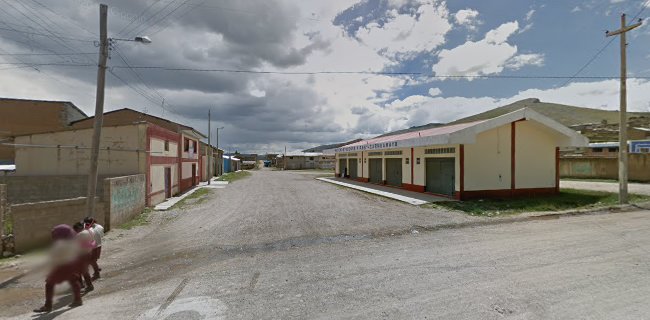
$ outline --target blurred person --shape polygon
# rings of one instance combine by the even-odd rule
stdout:
[[[91,277],[88,270],[90,264],[92,251],[95,246],[94,236],[91,230],[85,228],[83,222],[78,222],[73,225],[73,228],[76,233],[76,239],[81,248],[81,254],[79,255],[77,260],[80,283],[85,288],[85,292],[89,292],[94,290]],[[83,277],[83,283],[81,280]]]
[[[104,235],[104,227],[97,223],[95,219],[91,217],[86,217],[84,220],[85,228],[91,230],[93,233],[95,242],[95,246],[92,250],[91,255],[90,265],[93,269],[93,273],[92,280],[100,279],[100,273],[101,269],[98,265],[97,261],[100,259],[101,255],[102,243],[102,239]]]
[[[54,289],[55,285],[65,281],[69,283],[72,290],[74,299],[72,304],[68,305],[72,308],[82,305],[81,295],[78,280],[78,257],[82,251],[78,241],[76,241],[76,232],[68,225],[62,224],[54,227],[51,232],[51,237],[53,242],[50,250],[48,259],[50,270],[46,278],[45,285],[45,304],[41,307],[33,311],[36,312],[52,312]]]

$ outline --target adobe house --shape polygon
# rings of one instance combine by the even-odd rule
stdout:
[[[430,193],[461,200],[481,198],[500,198],[559,193],[559,147],[584,147],[588,145],[588,139],[571,129],[528,108],[524,108],[492,119],[456,124],[364,140],[335,149],[336,157],[336,175],[360,181],[397,187],[413,191]]]
[[[6,98],[0,98],[0,142],[11,142],[14,136],[52,131],[62,130],[69,127],[71,122],[81,119],[86,118],[86,114],[71,102],[67,101],[52,101]],[[14,165],[15,151],[11,145],[0,144],[0,165]]]

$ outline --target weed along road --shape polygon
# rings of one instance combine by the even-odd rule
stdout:
[[[65,308],[70,298],[64,290],[56,296],[55,311],[44,319],[128,319],[304,319],[308,318],[435,319],[643,319],[650,313],[650,267],[650,211],[558,217],[510,223],[480,224],[495,218],[475,217],[462,213],[415,206],[314,180],[318,174],[260,170],[230,184],[168,211],[149,213],[146,224],[112,232],[104,244],[103,273],[94,291],[84,297],[84,306],[74,309]],[[36,272],[0,288],[0,317],[11,319],[37,318],[29,311],[42,300],[42,275]]]

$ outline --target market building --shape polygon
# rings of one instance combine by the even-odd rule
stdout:
[[[498,198],[559,193],[559,147],[584,147],[588,145],[588,139],[571,129],[528,108],[524,108],[495,118],[385,136],[364,140],[335,149],[336,157],[336,175],[360,181],[397,187],[413,191],[430,193],[462,200],[480,198]]]

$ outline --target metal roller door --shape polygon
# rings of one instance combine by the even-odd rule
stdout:
[[[347,168],[347,159],[340,159],[339,162],[339,172],[341,175],[341,177],[345,177],[348,173]]]
[[[455,158],[426,158],[426,185],[425,190],[428,192],[445,195],[453,196],[455,185]]]
[[[378,159],[369,159],[369,181],[372,183],[382,183],[382,159],[380,158]]]
[[[355,158],[350,158],[349,161],[349,174],[350,178],[355,179],[358,177],[358,160]]]
[[[396,158],[385,158],[386,164],[386,181],[387,185],[396,186],[402,186],[402,159],[400,158],[394,159]]]

